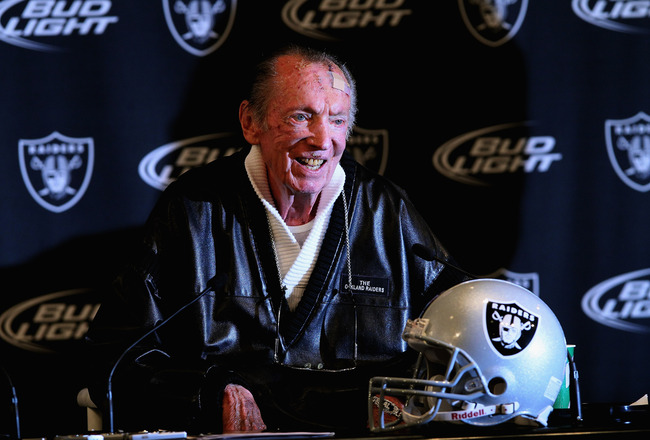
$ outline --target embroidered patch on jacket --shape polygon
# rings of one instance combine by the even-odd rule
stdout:
[[[349,285],[349,281],[347,275],[343,275],[341,278],[341,290],[345,292],[350,292],[354,294],[366,294],[386,296],[389,294],[390,281],[386,278],[371,277],[360,275],[351,275],[352,282],[352,286]]]

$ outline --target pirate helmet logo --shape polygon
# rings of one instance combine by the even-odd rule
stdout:
[[[516,303],[505,303],[488,301],[486,305],[485,321],[486,323],[486,334],[494,349],[502,356],[513,356],[523,351],[529,344],[533,338],[539,323],[539,318]]]
[[[352,154],[356,161],[382,175],[384,174],[388,160],[388,131],[384,129],[366,129],[355,126],[350,137],[347,142],[347,150]]]
[[[164,15],[169,29],[176,42],[185,50],[194,55],[202,57],[211,53],[221,46],[231,31],[235,16],[236,0],[163,0]]]
[[[467,28],[474,37],[483,44],[488,46],[495,47],[502,45],[514,37],[522,25],[526,12],[528,4],[528,0],[459,0],[461,14]]]
[[[650,116],[640,111],[635,116],[625,119],[610,119],[605,121],[605,131],[607,151],[612,166],[621,180],[631,188],[641,192],[650,191]]]
[[[92,173],[94,158],[94,143],[92,138],[72,138],[54,132],[44,138],[36,139],[20,139],[19,144],[19,159],[22,176],[27,189],[37,203],[50,211],[57,213],[63,212],[75,205],[83,196],[88,186]]]

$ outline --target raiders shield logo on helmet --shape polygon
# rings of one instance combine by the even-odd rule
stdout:
[[[63,212],[75,205],[83,196],[88,186],[92,173],[94,158],[94,142],[92,138],[72,138],[61,134],[56,131],[43,138],[37,139],[20,139],[19,144],[19,159],[22,176],[27,189],[37,203],[50,211],[57,213]]]
[[[515,303],[505,303],[490,301],[486,303],[485,317],[486,327],[486,333],[494,349],[502,356],[512,356],[517,354],[524,350],[533,338],[538,326],[539,317]]]
[[[176,42],[185,50],[194,55],[202,57],[211,53],[221,46],[229,34],[233,25],[236,7],[236,0],[163,0],[164,15],[169,29]]]
[[[650,190],[650,116],[640,111],[635,116],[625,119],[608,119],[605,123],[605,131],[607,151],[612,165],[619,178],[631,188],[641,192],[646,192]]]

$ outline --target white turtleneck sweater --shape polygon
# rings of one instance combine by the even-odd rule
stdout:
[[[288,226],[282,218],[275,206],[268,182],[266,166],[263,161],[259,146],[253,146],[245,161],[245,167],[253,188],[264,205],[275,245],[279,267],[282,278],[282,284],[287,287],[286,296],[291,311],[295,309],[302,296],[316,261],[327,227],[334,203],[343,189],[345,178],[345,173],[339,164],[336,168],[331,180],[322,191],[320,197],[315,218],[307,224],[298,226]]]

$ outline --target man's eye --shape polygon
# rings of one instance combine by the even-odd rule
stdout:
[[[293,119],[299,122],[303,122],[308,120],[308,119],[307,115],[303,114],[295,114],[294,116],[293,114]]]

